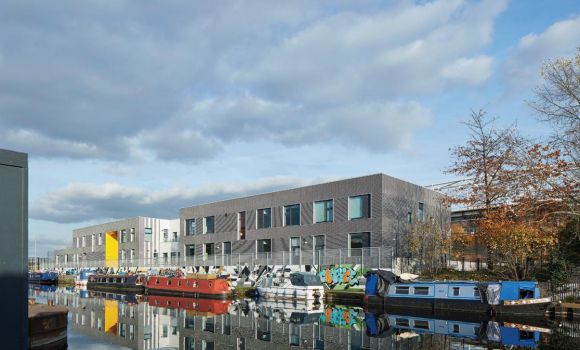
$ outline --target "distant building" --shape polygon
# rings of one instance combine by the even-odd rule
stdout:
[[[72,239],[72,247],[55,251],[55,258],[56,266],[117,267],[129,267],[149,265],[160,263],[169,264],[173,261],[179,261],[181,251],[179,242],[180,232],[178,219],[171,220],[145,217],[136,217],[128,219],[105,223],[73,230]]]
[[[271,264],[314,264],[329,250],[340,250],[341,257],[363,255],[370,247],[380,247],[402,257],[407,251],[407,236],[416,221],[429,220],[443,211],[443,220],[449,221],[449,210],[441,204],[442,194],[383,174],[367,176],[235,199],[184,208],[180,211],[183,251],[187,265],[198,265],[207,259],[211,265],[211,256],[245,255],[260,258],[272,256]]]

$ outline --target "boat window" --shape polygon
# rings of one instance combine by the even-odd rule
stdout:
[[[159,279],[157,277],[155,283],[155,284],[159,285],[160,283]]]
[[[188,286],[190,286],[190,282],[188,279],[186,282],[187,287]]]
[[[422,320],[415,320],[414,323],[414,327],[416,328],[425,329],[429,329],[429,325],[428,321]]]
[[[125,283],[126,279],[125,278],[121,278],[121,283]]]
[[[167,279],[167,284],[168,286],[171,285],[171,280],[169,279]]]
[[[414,287],[414,294],[417,295],[429,295],[429,287]]]
[[[397,286],[395,292],[397,294],[409,294],[409,287],[407,286]]]
[[[460,294],[460,287],[453,287],[452,290],[452,295],[455,296],[459,296]]]
[[[459,333],[460,332],[460,328],[459,324],[453,324],[453,331],[451,332],[455,333]]]
[[[296,273],[298,274],[291,274],[290,276],[290,280],[293,286],[322,286],[322,283],[317,275],[305,274],[300,274]]]
[[[474,297],[480,297],[480,292],[478,287],[474,287]]]
[[[178,280],[178,286],[181,286],[181,280]]]
[[[396,318],[396,325],[399,326],[409,327],[409,319],[403,318]]]

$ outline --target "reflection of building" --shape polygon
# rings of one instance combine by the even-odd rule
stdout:
[[[182,209],[180,215],[183,233],[184,253],[188,265],[203,264],[207,258],[212,265],[211,255],[245,254],[258,257],[272,253],[278,260],[270,263],[295,265],[318,263],[318,253],[328,250],[345,249],[345,255],[351,256],[368,254],[370,247],[392,248],[399,256],[405,251],[407,235],[415,222],[428,220],[434,217],[440,217],[447,222],[449,217],[449,211],[440,205],[441,195],[434,191],[382,174],[367,176],[248,197],[194,206]]]
[[[55,251],[56,267],[72,266],[99,267],[121,267],[125,266],[132,267],[153,264],[170,264],[172,260],[177,262],[180,256],[179,239],[179,219],[170,220],[142,217],[127,219],[73,230],[73,247]]]

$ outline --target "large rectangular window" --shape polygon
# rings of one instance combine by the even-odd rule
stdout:
[[[121,231],[121,243],[123,243],[127,242],[127,231],[128,230],[124,229],[122,230]]]
[[[285,226],[300,225],[300,204],[292,204],[294,205],[289,205],[284,207],[285,220],[284,223]]]
[[[300,262],[301,242],[300,238],[298,237],[294,237],[290,238],[290,265],[298,265]]]
[[[417,217],[420,222],[423,222],[424,220],[424,203],[419,202],[418,205],[418,213]]]
[[[262,209],[258,209],[257,212],[257,229],[270,228],[271,228],[272,215],[272,211],[271,208],[264,208]]]
[[[328,222],[333,222],[333,200],[325,200],[323,201],[318,201],[314,203],[314,213],[315,223]]]
[[[204,245],[204,258],[206,258],[211,255],[214,255],[215,253],[215,247],[214,243],[207,243],[205,244]]]
[[[189,245],[186,245],[186,256],[190,257],[195,256],[195,245],[193,244]]]
[[[135,228],[131,228],[130,231],[130,242],[135,242]]]
[[[361,256],[363,252],[364,248],[370,248],[370,232],[362,232],[360,233],[353,233],[349,234],[349,246],[350,256]]]
[[[153,241],[152,240],[152,228],[144,228],[144,241],[149,242]]]
[[[203,219],[203,233],[206,234],[212,234],[216,231],[214,231],[215,227],[214,226],[215,220],[214,216],[208,216]]]
[[[185,223],[186,225],[186,235],[195,235],[196,231],[196,223],[195,219],[186,219]]]
[[[271,239],[261,239],[263,240],[258,240],[256,241],[257,249],[257,253],[271,253]]]
[[[355,219],[370,218],[370,194],[365,194],[367,195],[362,195],[349,197],[349,219],[351,220]]]

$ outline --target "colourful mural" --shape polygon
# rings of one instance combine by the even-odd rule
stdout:
[[[320,317],[320,322],[337,328],[346,328],[359,330],[362,329],[363,324],[364,320],[364,314],[361,309],[354,308],[350,308],[338,306],[327,306],[323,312]]]
[[[360,265],[345,264],[343,265],[332,265],[328,267],[321,270],[318,274],[322,282],[327,284],[331,289],[346,288],[355,286],[359,286],[359,280],[363,275],[363,271]]]

